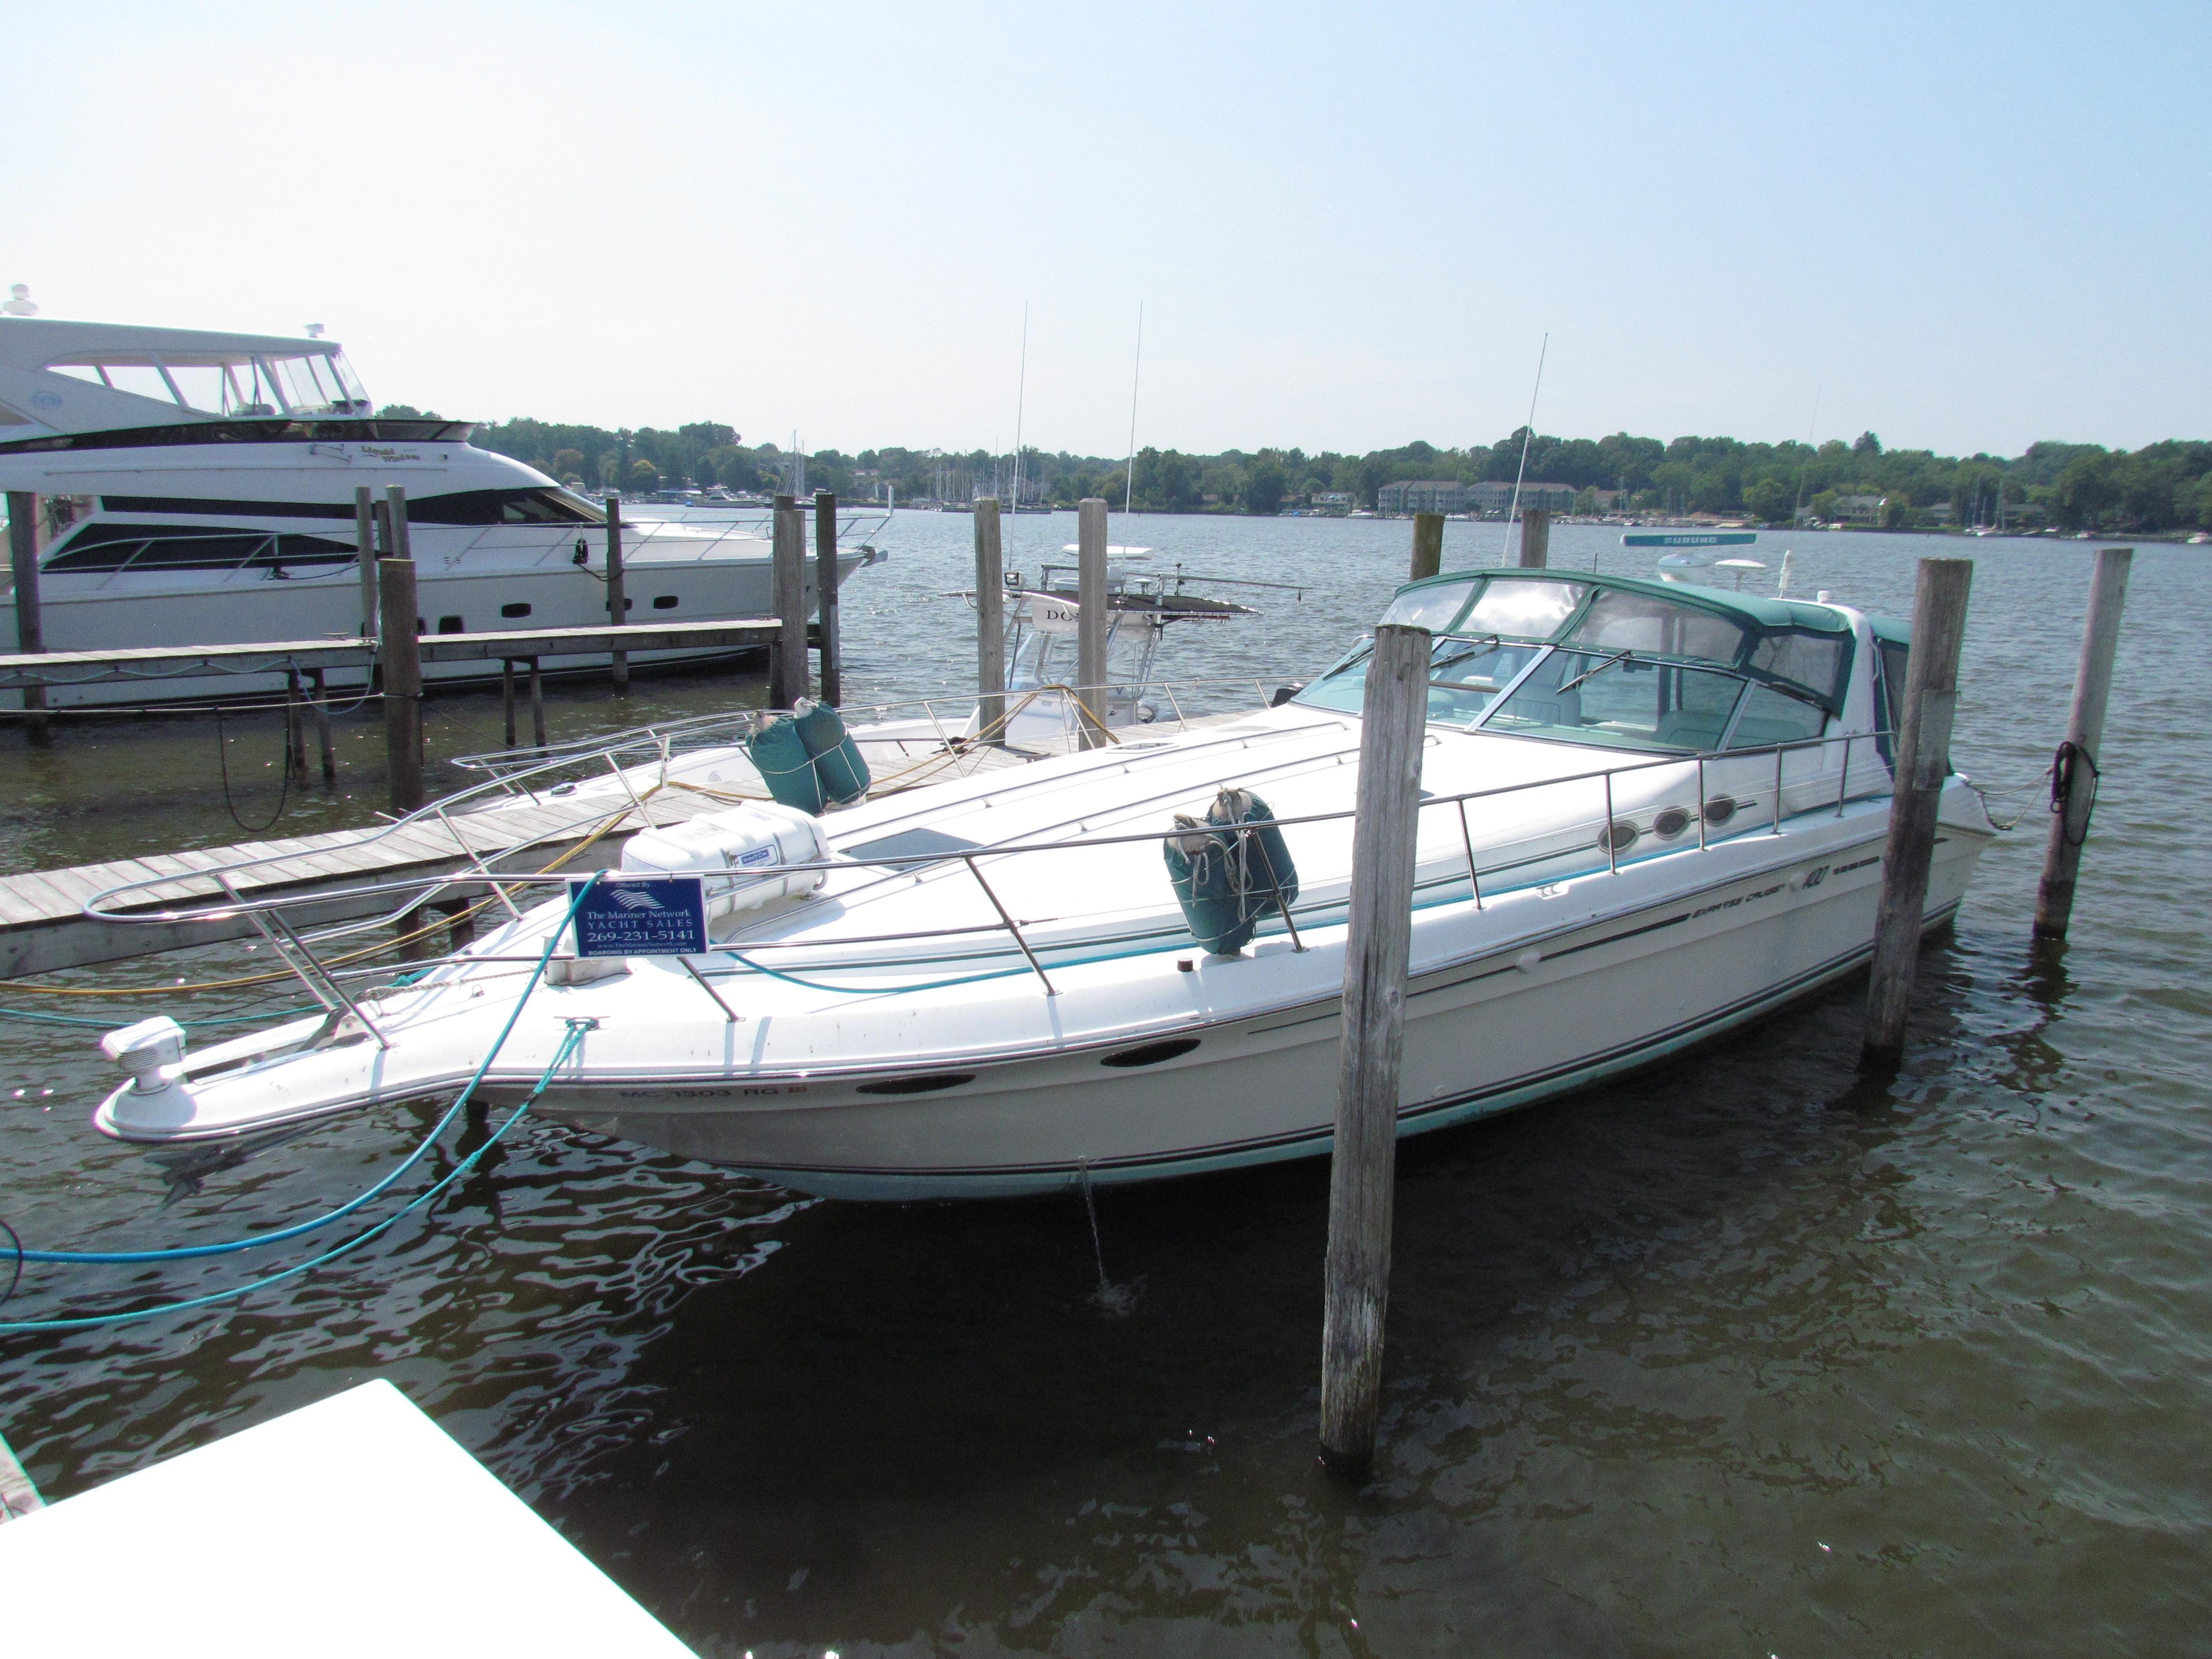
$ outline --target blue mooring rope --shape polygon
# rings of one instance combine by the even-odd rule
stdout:
[[[395,1169],[352,1200],[315,1218],[253,1237],[212,1244],[129,1252],[27,1251],[17,1243],[14,1251],[18,1271],[26,1261],[77,1265],[132,1264],[213,1256],[278,1243],[319,1229],[356,1212],[383,1193],[425,1156],[472,1097],[518,1022],[526,1000],[542,977],[562,934],[599,878],[595,873],[580,885],[562,925],[551,932],[545,948],[494,1044],[459,1095],[427,1135]],[[597,1021],[570,1019],[564,1039],[540,1077],[507,1119],[449,1173],[392,1214],[328,1251],[294,1267],[222,1291],[130,1312],[0,1323],[0,1334],[60,1330],[137,1321],[206,1305],[284,1280],[342,1255],[378,1235],[452,1185],[507,1133],[549,1085]]]

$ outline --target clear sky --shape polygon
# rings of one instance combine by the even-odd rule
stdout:
[[[2043,436],[2124,446],[2211,433],[2212,3],[2148,3],[1334,5],[576,4],[277,5],[16,1],[0,13],[9,87],[0,125],[0,283],[26,282],[51,316],[287,331],[325,322],[377,396],[477,419],[525,414],[617,426],[726,420],[752,442],[1007,447],[1013,442],[1023,304],[1030,307],[1024,439],[1047,448],[1118,455],[1127,440],[1136,308],[1146,305],[1139,442],[1190,449],[1489,443],[1521,422],[1542,336],[1552,341],[1538,423],[1547,433],[1805,436],[1875,430],[1890,445],[2012,453]]]

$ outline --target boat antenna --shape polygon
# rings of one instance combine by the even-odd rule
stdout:
[[[1029,318],[1029,302],[1025,301],[1024,307],[1019,378],[1018,381],[1018,403],[1016,446],[1013,465],[1013,495],[1012,510],[1018,514],[1021,502],[1022,444],[1023,417],[1025,398],[1026,343]]]
[[[1811,458],[1810,454],[1801,470],[1797,498],[1793,512],[1793,526],[1802,516]],[[1811,422],[1808,425],[1808,451],[1813,450],[1817,428],[1818,412],[1824,386],[1823,383],[1817,384]]]
[[[1548,346],[1547,331],[1543,336],[1528,421],[1524,427],[1524,442],[1513,492],[1505,517],[1504,540],[1501,550],[1501,564],[1507,562],[1510,553],[1511,528],[1516,516],[1533,434],[1534,416],[1544,365]]]
[[[1140,383],[1144,301],[1140,300],[1137,317],[1135,364],[1133,372],[1132,408],[1127,462],[1125,473],[1125,519],[1132,514],[1133,497],[1133,468],[1139,389]]]

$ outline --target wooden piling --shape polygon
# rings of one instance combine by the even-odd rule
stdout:
[[[402,815],[420,808],[425,802],[422,742],[421,674],[416,574],[412,560],[392,558],[380,561],[380,617],[390,810]]]
[[[2094,573],[2088,611],[2064,743],[2054,762],[2053,809],[2033,930],[2036,938],[2063,939],[2068,929],[2083,845],[2087,834],[2099,782],[2102,731],[2108,705],[2115,655],[2134,549],[2112,546],[2099,550]]]
[[[1002,741],[1005,714],[1004,584],[1000,503],[994,497],[976,501],[974,523],[979,708],[978,728],[988,741]]]
[[[539,658],[533,656],[527,659],[528,673],[528,693],[532,720],[533,741],[535,747],[542,752],[548,745],[547,725]]]
[[[295,667],[286,670],[286,705],[287,764],[293,778],[304,781],[307,775],[305,724],[301,673]]]
[[[611,626],[626,626],[628,603],[624,591],[620,498],[611,493],[604,498],[605,518],[606,605]],[[618,692],[627,692],[629,682],[628,652],[617,649],[611,653],[612,684]]]
[[[773,593],[779,627],[771,657],[769,699],[772,708],[790,709],[808,693],[804,580],[804,535],[800,513],[793,495],[778,494],[775,498],[773,553]]]
[[[1919,564],[1901,731],[1898,734],[1893,799],[1886,846],[1862,1060],[1863,1068],[1893,1069],[1902,1059],[1911,994],[1924,924],[1926,900],[1942,788],[1949,770],[1948,748],[1956,705],[1959,663],[1972,571],[1971,560],[1923,558]]]
[[[361,595],[360,638],[376,638],[379,581],[377,571],[377,531],[373,493],[369,486],[362,485],[355,489],[355,522]]]
[[[394,485],[386,489],[386,526],[389,539],[389,557],[411,562],[411,547],[404,487]]]
[[[325,669],[318,667],[309,671],[311,701],[317,735],[321,775],[325,784],[334,784],[337,777],[336,757]]]
[[[1401,1065],[1431,640],[1426,629],[1386,624],[1378,629],[1365,682],[1339,1057],[1339,1096],[1331,1167],[1321,1412],[1322,1456],[1332,1471],[1356,1477],[1371,1461],[1376,1430],[1390,1260]]]
[[[1414,515],[1410,580],[1417,581],[1440,574],[1444,520],[1442,514],[1418,513]]]
[[[44,653],[42,614],[40,596],[39,497],[32,492],[7,492],[10,550],[18,651],[26,654]],[[27,741],[38,747],[51,744],[46,686],[26,686],[21,692]]]
[[[1105,726],[1110,696],[1106,690],[1109,622],[1108,573],[1109,505],[1103,498],[1091,497],[1079,502],[1079,620],[1077,684],[1079,696],[1090,716],[1083,734],[1083,747],[1091,747],[1099,740],[1094,733]]]
[[[833,492],[817,491],[814,497],[817,574],[817,601],[821,701],[835,708],[842,702],[842,668],[839,624],[839,586],[836,498]]]
[[[504,659],[501,663],[501,673],[502,699],[504,747],[512,751],[517,745],[517,710],[514,662],[513,659]]]
[[[1540,568],[1547,567],[1548,561],[1548,541],[1552,514],[1547,509],[1523,508],[1522,512],[1518,564],[1522,568]]]

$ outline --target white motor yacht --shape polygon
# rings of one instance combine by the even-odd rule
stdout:
[[[236,1135],[376,1103],[451,1093],[483,1066],[491,1097],[516,1101],[543,1080],[537,1109],[571,1124],[720,1164],[815,1194],[883,1200],[1006,1194],[1151,1179],[1324,1152],[1331,1143],[1366,643],[1284,702],[1224,720],[1125,726],[1095,748],[875,798],[821,817],[744,802],[636,835],[605,880],[633,911],[659,908],[648,881],[696,880],[701,931],[680,954],[585,955],[569,920],[584,889],[531,904],[426,973],[347,994],[331,973],[307,975],[328,1012],[189,1053],[182,1029],[159,1017],[106,1039],[131,1078],[94,1117],[106,1133],[150,1143]],[[1891,738],[1909,634],[1850,608],[1559,570],[1455,571],[1402,588],[1385,618],[1433,633],[1399,1121],[1407,1134],[1533,1103],[1660,1059],[1768,1013],[1852,971],[1871,951],[1891,805]],[[1932,927],[1954,914],[1994,828],[1966,779],[1947,781],[1924,920]],[[1230,872],[1236,928],[1194,902],[1201,866]],[[149,896],[124,887],[89,908],[118,917]],[[1261,862],[1251,839],[1281,835]]]
[[[0,319],[0,489],[75,498],[87,508],[39,554],[44,647],[60,651],[360,637],[363,630],[355,492],[403,488],[424,631],[454,633],[599,625],[607,618],[605,512],[532,468],[471,444],[468,422],[379,418],[335,341],[11,318]],[[623,525],[625,595],[632,621],[706,621],[772,613],[770,541],[763,520]],[[142,702],[282,688],[282,674],[57,684],[51,703]],[[606,666],[604,655],[545,657],[549,673]],[[486,664],[426,664],[431,678],[483,676]],[[841,576],[878,557],[872,547],[841,550]],[[715,653],[635,653],[637,665]],[[331,670],[334,684],[359,679],[359,671]]]

